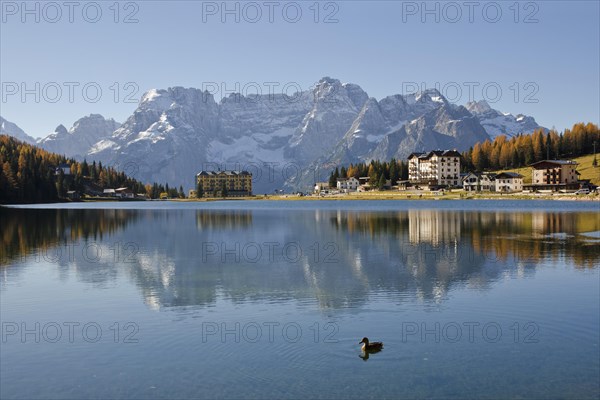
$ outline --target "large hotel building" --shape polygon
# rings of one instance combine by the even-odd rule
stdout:
[[[408,157],[409,167],[409,181],[414,184],[431,185],[437,185],[453,187],[462,186],[460,175],[460,167],[461,155],[455,150],[437,150],[426,153],[413,153]]]
[[[202,188],[202,197],[243,197],[252,195],[252,173],[245,171],[201,171],[196,176],[196,188]]]

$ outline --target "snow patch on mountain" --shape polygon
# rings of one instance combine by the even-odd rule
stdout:
[[[38,141],[38,145],[49,151],[70,156],[79,159],[85,158],[96,144],[110,137],[120,124],[112,119],[105,119],[102,115],[96,114],[91,114],[76,121],[68,131],[61,123],[51,134]]]
[[[547,128],[539,126],[533,117],[518,114],[515,116],[510,113],[503,113],[493,109],[489,105],[485,100],[467,103],[465,107],[475,116],[476,116],[492,140],[499,135],[504,135],[511,137],[522,133],[527,134],[531,133],[535,130],[540,128],[547,132]]]

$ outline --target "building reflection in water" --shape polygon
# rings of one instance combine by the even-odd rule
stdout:
[[[373,211],[313,210],[0,210],[2,283],[13,278],[23,268],[35,266],[35,253],[73,244],[93,244],[104,254],[113,255],[116,243],[122,251],[119,257],[103,257],[95,261],[76,251],[73,258],[62,257],[52,262],[65,279],[72,273],[79,280],[101,287],[120,279],[128,279],[138,287],[148,307],[155,309],[190,306],[211,306],[221,297],[235,303],[259,301],[288,302],[313,302],[323,309],[360,307],[375,297],[385,297],[397,303],[416,299],[433,304],[442,303],[453,288],[466,286],[484,290],[498,279],[526,277],[543,263],[558,262],[580,268],[597,268],[599,264],[598,240],[581,234],[600,230],[597,213],[503,212],[432,210]],[[286,247],[297,252],[285,253]]]

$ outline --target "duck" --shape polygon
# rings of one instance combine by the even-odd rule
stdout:
[[[369,340],[367,337],[363,337],[363,338],[359,343],[359,344],[363,344],[362,347],[362,351],[366,353],[370,352],[372,353],[380,351],[383,347],[383,343],[381,342],[369,342]]]

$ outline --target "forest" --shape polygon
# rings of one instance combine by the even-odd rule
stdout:
[[[462,166],[465,171],[494,171],[504,169],[523,167],[545,159],[568,159],[594,153],[594,144],[600,147],[600,132],[597,125],[590,123],[577,123],[570,129],[566,129],[561,135],[554,130],[545,133],[541,128],[530,134],[520,134],[509,139],[504,135],[497,136],[493,141],[486,140],[485,142],[476,144],[470,149],[462,154]]]
[[[164,186],[160,184],[144,184],[111,167],[104,166],[100,163],[83,161],[79,162],[71,158],[46,151],[36,146],[25,143],[6,135],[0,135],[0,204],[37,203],[57,202],[65,199],[68,191],[76,191],[80,193],[95,189],[100,190],[110,188],[127,187],[137,194],[144,194],[151,198],[157,198],[163,193],[168,193],[170,197],[179,197],[183,195],[183,189],[169,188],[168,184]],[[68,174],[58,167],[62,165],[67,165],[71,168]]]

